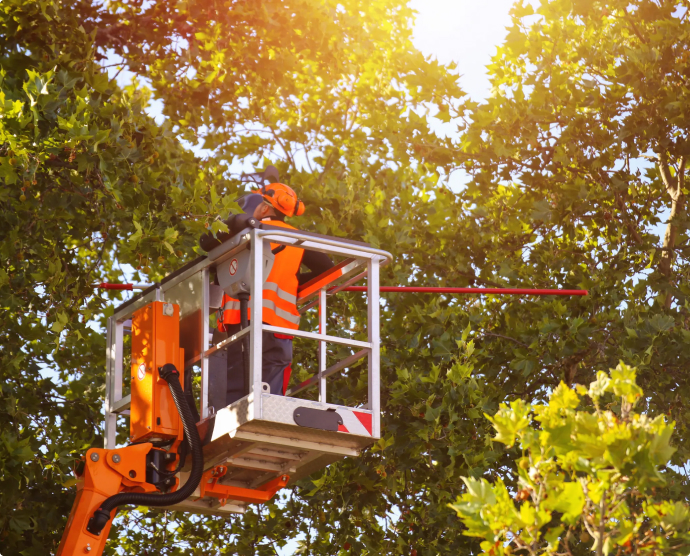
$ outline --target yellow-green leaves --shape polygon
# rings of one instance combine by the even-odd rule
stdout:
[[[514,514],[516,511],[504,485],[500,481],[495,487],[484,479],[462,478],[467,490],[455,503],[448,505],[464,518],[465,522],[468,526],[468,536],[491,538],[494,534],[494,526],[495,516],[502,511],[507,511]]]
[[[591,383],[588,392],[589,395],[595,402],[607,392],[611,381],[605,372],[599,370],[596,375],[596,380]]]
[[[480,511],[484,506],[496,504],[496,496],[490,483],[484,479],[462,478],[468,491],[460,498],[473,510]]]
[[[550,396],[549,405],[549,410],[557,412],[561,410],[573,409],[577,408],[580,402],[578,394],[572,389],[568,387],[565,383],[561,382]]]
[[[665,501],[660,503],[645,503],[644,506],[645,515],[651,519],[656,524],[660,525],[666,532],[681,531],[686,531],[690,523],[690,509],[684,504],[680,502],[673,502]]]
[[[621,362],[616,368],[611,371],[611,383],[607,387],[607,391],[612,391],[615,395],[623,398],[628,403],[634,404],[642,394],[642,389],[636,383],[636,370],[627,366]]]
[[[475,345],[473,340],[468,340],[471,329],[469,323],[462,334],[461,339],[456,341],[457,346],[460,351],[458,355],[454,358],[452,366],[448,369],[447,374],[448,379],[457,384],[470,377],[474,368],[473,360],[472,356],[475,350]]]
[[[515,442],[516,438],[521,437],[524,432],[530,424],[530,418],[531,406],[520,399],[510,402],[510,407],[502,403],[498,412],[492,417],[485,414],[485,416],[493,425],[496,431],[496,435],[494,440],[505,444],[511,448]]]
[[[553,494],[545,500],[545,507],[563,514],[561,518],[562,522],[567,525],[574,525],[581,516],[585,503],[585,496],[583,490],[583,485],[577,480],[554,485]]]
[[[636,382],[636,370],[621,362],[610,374],[599,372],[589,387],[572,389],[562,382],[551,393],[548,404],[527,404],[521,400],[502,405],[496,415],[488,417],[497,433],[495,439],[511,447],[517,440],[524,452],[517,469],[518,480],[512,488],[510,500],[505,484],[500,480],[494,485],[485,480],[463,479],[468,490],[452,506],[467,528],[466,534],[486,539],[481,545],[487,555],[502,554],[515,550],[524,550],[534,555],[554,555],[570,552],[577,537],[588,540],[592,550],[608,555],[619,548],[632,549],[639,555],[678,554],[690,547],[690,537],[687,533],[690,511],[685,504],[658,499],[651,487],[666,484],[659,468],[668,462],[675,449],[669,444],[673,428],[662,416],[653,419],[632,411],[632,406],[643,394]],[[594,407],[592,411],[587,409],[579,397],[590,392]],[[617,403],[618,411],[603,408],[603,404]],[[561,524],[553,527],[552,517],[557,517]],[[532,414],[539,425],[532,424]]]

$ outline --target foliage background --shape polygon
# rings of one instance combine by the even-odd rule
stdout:
[[[560,383],[591,382],[595,370],[614,367],[621,358],[637,367],[645,408],[673,416],[679,440],[688,435],[686,351],[689,342],[686,196],[688,33],[687,2],[544,0],[537,8],[517,3],[508,37],[491,64],[492,96],[484,103],[469,102],[458,85],[458,69],[426,59],[410,44],[411,11],[402,0],[278,0],[41,1],[5,0],[0,6],[0,205],[0,369],[0,541],[4,554],[43,554],[56,548],[73,496],[71,465],[88,446],[100,443],[105,338],[92,322],[104,320],[113,297],[93,293],[93,282],[122,280],[121,264],[133,265],[136,281],[156,280],[195,255],[196,237],[232,209],[240,187],[233,163],[259,168],[270,159],[307,202],[307,214],[294,222],[301,228],[368,241],[393,252],[396,261],[381,277],[386,284],[477,285],[588,288],[590,297],[573,299],[390,295],[382,309],[384,437],[365,457],[336,464],[286,495],[285,500],[227,520],[130,511],[112,532],[110,554],[272,554],[289,539],[298,539],[303,553],[470,554],[480,551],[447,506],[462,491],[460,476],[501,477],[510,487],[515,452],[493,445],[483,413],[494,414],[502,401],[538,402]],[[687,500],[687,447],[678,441],[665,486],[668,499]],[[341,296],[329,327],[342,327],[364,309],[361,296]],[[102,67],[118,56],[137,79],[124,89],[108,78]],[[355,399],[364,389],[355,371],[334,390],[335,400]],[[468,175],[466,186],[453,192],[439,176],[460,169]],[[458,134],[443,138],[431,131],[429,116],[458,127]],[[163,101],[164,123],[155,123],[144,111],[151,97]],[[296,358],[308,362],[310,354],[301,349]]]

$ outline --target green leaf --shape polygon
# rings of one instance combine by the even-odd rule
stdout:
[[[134,220],[133,224],[136,230],[137,231],[129,236],[128,241],[134,249],[137,245],[141,239],[143,235],[143,230],[141,225],[138,221]]]
[[[636,339],[640,338],[639,337],[636,331],[633,329],[626,327],[625,328],[627,333],[629,337]]]
[[[96,92],[100,93],[104,93],[107,89],[109,85],[109,79],[107,74],[103,72],[104,73],[96,73],[86,76],[86,80],[89,84]]]
[[[611,388],[615,395],[623,397],[629,402],[635,402],[642,394],[642,389],[636,383],[636,369],[629,367],[622,362],[615,368],[611,372]]]
[[[93,149],[95,153],[98,149],[98,145],[106,141],[110,134],[111,129],[106,129],[104,130],[100,130],[95,136],[93,142]]]
[[[556,410],[563,409],[574,409],[578,407],[579,403],[579,397],[577,393],[562,382],[558,386],[551,395],[550,400],[550,407]]]
[[[217,220],[211,223],[211,230],[214,235],[216,235],[220,232],[228,232],[228,228],[226,224],[219,220]]]
[[[579,482],[565,482],[557,492],[559,493],[550,496],[545,503],[548,508],[554,511],[561,512],[563,515],[561,519],[567,525],[575,525],[580,518],[585,504],[585,497],[582,486]]]
[[[516,437],[520,435],[529,425],[531,421],[530,415],[532,408],[522,400],[518,399],[511,402],[509,406],[502,404],[498,412],[492,417],[485,414],[485,416],[493,425],[497,433],[494,440],[505,444],[510,447],[515,443]]]

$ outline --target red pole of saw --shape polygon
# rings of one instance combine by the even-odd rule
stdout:
[[[144,289],[148,288],[151,284],[130,284],[108,283],[100,283],[94,285],[94,288],[100,289],[111,290],[126,290],[130,291],[136,289]]]
[[[405,286],[380,286],[380,293],[391,292],[411,293],[464,294],[482,294],[517,295],[544,295],[567,296],[583,296],[588,295],[588,290],[535,289],[525,288],[472,288],[450,287],[427,287]],[[349,286],[340,291],[358,291],[363,292],[367,291],[367,286]]]
[[[405,286],[383,286],[379,288],[381,293],[426,293],[449,294],[487,294],[510,295],[543,295],[566,296],[583,296],[588,295],[588,290],[541,289],[519,288],[471,288],[449,287],[427,287]],[[95,288],[109,290],[123,290],[144,289],[150,286],[150,284],[129,284],[101,283],[95,285]],[[348,286],[339,291],[356,291],[363,292],[367,291],[367,286]]]

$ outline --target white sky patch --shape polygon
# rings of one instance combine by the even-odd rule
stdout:
[[[460,85],[474,101],[481,101],[489,96],[490,87],[486,68],[507,34],[506,28],[510,23],[509,11],[514,0],[489,0],[481,2],[465,0],[411,0],[409,5],[419,13],[414,27],[413,43],[422,53],[433,57],[442,63],[456,62],[461,76]]]

